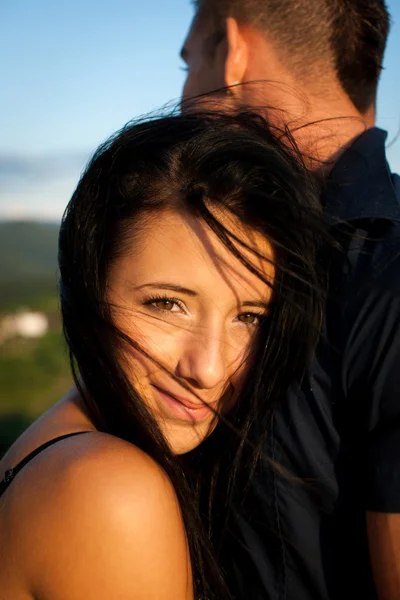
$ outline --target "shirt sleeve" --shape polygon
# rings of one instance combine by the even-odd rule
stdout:
[[[349,325],[343,361],[343,379],[346,392],[346,407],[356,407],[355,413],[358,417],[358,426],[362,431],[363,450],[362,454],[364,465],[360,465],[365,477],[365,509],[371,511],[389,513],[400,513],[400,293],[400,289],[395,280],[400,281],[400,264],[396,264],[398,271],[391,270],[385,277],[385,283],[369,285],[367,289],[360,289],[349,313]]]

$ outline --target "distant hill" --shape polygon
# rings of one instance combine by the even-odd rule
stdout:
[[[61,324],[57,288],[57,253],[59,225],[36,222],[0,222],[0,323],[5,315],[25,309],[37,310],[47,314],[50,329],[45,336],[35,339],[26,339],[17,336],[2,340],[0,347],[0,457],[16,437],[39,415],[65,394],[72,384],[65,342],[61,334]]]
[[[28,222],[11,222],[0,222],[0,282],[19,281],[24,278],[33,279],[38,279],[50,277],[55,277],[57,266],[57,250],[59,226],[52,223]]]
[[[47,223],[22,221],[0,222],[0,309],[18,304],[35,305],[34,297],[56,293],[57,271],[57,252],[59,225],[54,223]]]

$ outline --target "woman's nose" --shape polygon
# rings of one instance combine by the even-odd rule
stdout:
[[[177,376],[183,378],[193,387],[200,389],[211,389],[224,382],[227,375],[227,347],[222,335],[216,332],[204,331],[191,332],[186,341],[185,346],[182,350],[177,366]]]

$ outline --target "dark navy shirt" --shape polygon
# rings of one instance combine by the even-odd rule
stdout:
[[[330,294],[321,341],[313,364],[302,388],[290,392],[284,404],[276,411],[266,451],[276,463],[287,468],[295,477],[282,476],[278,470],[256,474],[250,495],[237,517],[238,540],[232,539],[223,554],[223,565],[227,571],[229,582],[237,600],[377,600],[369,560],[366,530],[366,511],[400,512],[400,179],[390,173],[385,156],[386,133],[376,128],[364,133],[341,157],[329,178],[324,199],[328,221],[344,242],[346,252],[334,263],[330,277]]]

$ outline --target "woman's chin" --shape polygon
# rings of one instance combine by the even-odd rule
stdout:
[[[213,420],[213,421],[195,426],[184,425],[176,423],[163,425],[162,429],[166,439],[173,453],[178,455],[187,453],[199,446],[211,433],[215,427],[217,421]]]

